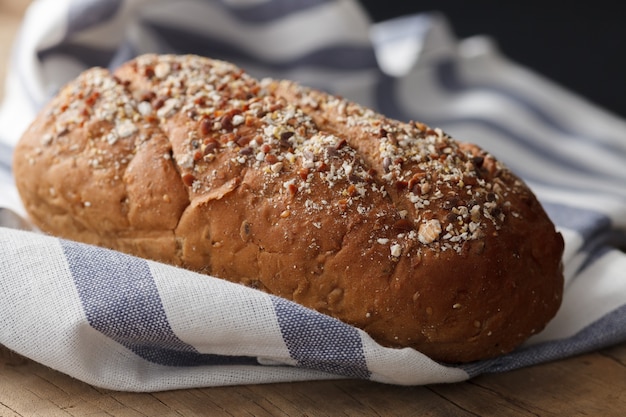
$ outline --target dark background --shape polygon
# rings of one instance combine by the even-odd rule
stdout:
[[[489,35],[494,39],[502,53],[518,63],[530,68],[555,82],[622,117],[626,117],[626,13],[621,11],[620,2],[599,1],[543,2],[481,1],[373,0],[360,0],[375,22],[415,12],[439,11],[447,17],[457,37],[461,39],[474,35]]]

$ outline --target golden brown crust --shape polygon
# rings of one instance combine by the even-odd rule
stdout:
[[[362,328],[384,346],[415,348],[437,360],[459,363],[506,353],[545,326],[559,308],[563,283],[561,264],[563,241],[528,187],[489,154],[473,145],[457,143],[442,132],[418,123],[395,122],[351,102],[284,81],[256,81],[229,63],[192,56],[146,55],[125,64],[112,75],[101,69],[88,70],[61,92],[32,124],[15,150],[14,168],[17,186],[33,221],[46,232],[201,271],[279,295]]]

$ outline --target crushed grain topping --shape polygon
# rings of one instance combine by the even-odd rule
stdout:
[[[41,137],[41,146],[49,146],[76,126],[82,126],[89,120],[107,121],[112,127],[100,140],[112,148],[132,138],[138,143],[150,139],[142,136],[140,126],[157,126],[167,134],[169,119],[184,117],[189,131],[185,144],[187,151],[162,155],[166,159],[174,159],[190,192],[199,194],[210,190],[216,180],[217,164],[226,164],[240,172],[251,168],[282,184],[277,190],[286,198],[300,199],[305,215],[334,210],[341,216],[383,217],[392,216],[394,220],[373,235],[371,241],[388,247],[391,258],[402,255],[403,248],[417,244],[436,250],[453,250],[460,252],[464,242],[481,238],[488,226],[497,231],[510,211],[506,195],[523,184],[508,185],[498,177],[507,171],[488,154],[457,143],[439,129],[432,129],[420,123],[403,123],[391,120],[349,101],[290,84],[288,88],[296,91],[297,103],[270,92],[273,80],[259,82],[230,63],[189,56],[145,55],[133,61],[134,69],[148,85],[148,91],[132,91],[125,82],[100,69],[89,70],[64,91],[62,103],[52,110],[56,119],[55,132]],[[106,147],[93,145],[89,164],[94,169],[110,165]],[[397,209],[394,213],[374,211],[375,199],[391,201]],[[321,197],[313,190],[321,185],[332,191],[333,198]],[[323,113],[325,127],[321,130],[312,112]],[[127,157],[115,162],[121,171],[132,157],[132,150]],[[280,214],[284,218],[300,214],[295,207]],[[318,221],[313,227],[322,228]]]
[[[522,192],[520,182],[505,186],[504,178],[510,178],[510,173],[490,155],[475,147],[459,144],[440,129],[432,129],[423,124],[414,122],[404,123],[388,119],[379,114],[344,99],[298,86],[284,80],[278,88],[285,88],[298,99],[301,106],[312,114],[319,114],[331,126],[331,130],[350,130],[349,139],[357,136],[355,146],[362,147],[371,157],[369,162],[380,169],[375,178],[383,183],[375,186],[389,190],[390,196],[395,194],[394,201],[407,200],[413,205],[410,215],[418,232],[412,234],[420,243],[444,250],[452,249],[460,252],[465,241],[482,238],[489,223],[497,232],[509,211],[508,193]],[[486,168],[489,163],[491,171]]]

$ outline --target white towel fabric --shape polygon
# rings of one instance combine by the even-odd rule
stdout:
[[[21,354],[91,384],[116,390],[149,391],[204,386],[351,377],[397,384],[421,384],[461,381],[482,373],[505,371],[597,349],[626,341],[626,123],[502,56],[489,39],[477,37],[460,41],[454,38],[442,15],[415,15],[373,25],[356,2],[336,0],[87,0],[40,0],[30,7],[14,47],[0,120],[0,254],[0,343]],[[82,70],[95,65],[111,67],[144,52],[198,54],[233,61],[257,77],[287,78],[343,95],[397,119],[423,121],[465,141],[476,142],[491,151],[525,179],[538,196],[566,239],[565,263],[566,285],[562,308],[547,328],[513,353],[495,359],[459,366],[436,363],[413,349],[386,349],[357,329],[284,300],[251,289],[157,263],[24,230],[23,213],[11,176],[11,148],[39,109],[59,88]]]

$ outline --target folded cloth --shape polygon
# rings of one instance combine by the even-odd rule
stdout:
[[[148,1],[144,0],[40,0],[30,6],[14,47],[0,119],[0,290],[0,345],[88,383],[116,390],[149,391],[205,386],[337,378],[363,378],[387,383],[411,385],[461,381],[483,373],[505,371],[565,357],[626,341],[626,132],[625,122],[502,56],[489,38],[455,39],[443,16],[432,14],[413,15],[373,25],[356,2],[325,0]],[[40,108],[61,86],[87,68],[95,65],[113,68],[129,58],[146,52],[198,54],[232,61],[257,77],[288,78],[350,98],[394,118],[418,120],[442,128],[456,138],[481,144],[528,182],[567,241],[564,259],[566,284],[563,305],[549,326],[511,354],[461,366],[436,363],[413,349],[391,349],[380,346],[360,330],[277,297],[211,277],[107,250],[22,230],[27,226],[17,217],[24,214],[11,177],[11,148]]]

